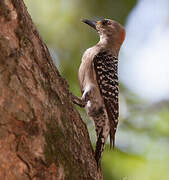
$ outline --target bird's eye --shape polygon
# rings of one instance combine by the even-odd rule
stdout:
[[[108,20],[102,20],[102,25],[108,25]]]

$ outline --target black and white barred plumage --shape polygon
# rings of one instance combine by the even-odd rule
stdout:
[[[108,116],[109,121],[110,125],[110,145],[112,148],[112,142],[114,147],[115,136],[116,128],[117,128],[119,112],[118,99],[119,88],[118,87],[118,60],[116,57],[109,53],[105,51],[99,53],[95,56],[93,61],[94,65],[94,69],[96,74],[96,77],[100,92],[103,98]]]

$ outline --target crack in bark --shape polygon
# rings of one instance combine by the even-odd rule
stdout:
[[[29,173],[31,172],[31,169],[28,162],[25,161],[21,156],[21,154],[20,156],[18,152],[17,154],[16,154],[19,159],[25,164],[28,170],[28,172],[24,172],[28,177],[30,180],[32,180],[32,179]]]

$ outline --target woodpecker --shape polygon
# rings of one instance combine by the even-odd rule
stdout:
[[[98,166],[100,166],[100,163],[105,144],[109,135],[110,135],[110,147],[114,147],[115,135],[118,122],[119,111],[118,98],[119,91],[118,82],[118,56],[120,48],[125,38],[125,30],[122,25],[115,21],[109,19],[105,19],[98,21],[94,21],[86,19],[81,20],[90,26],[95,29],[98,33],[100,37],[100,41],[94,46],[86,50],[83,55],[78,75],[82,96],[81,101],[84,103],[80,106],[85,107],[88,116],[94,121],[97,138],[95,153],[95,158]]]

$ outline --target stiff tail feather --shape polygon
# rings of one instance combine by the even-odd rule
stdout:
[[[108,136],[110,132],[110,126],[107,114],[105,110],[105,109],[101,108],[103,109],[100,109],[98,113],[93,116],[93,119],[95,123],[96,132],[97,136],[96,148],[95,151],[95,158],[97,163],[97,167],[100,168],[101,163],[101,159],[104,149]]]
[[[104,136],[103,133],[103,127],[98,135],[98,138],[96,144],[95,155],[95,157],[97,164],[98,169],[100,166],[101,158],[104,150],[105,144],[107,140],[107,136]],[[114,148],[115,142],[115,133],[110,130],[110,148],[114,147],[112,148]]]
[[[114,127],[113,129],[111,125],[110,132],[110,150],[113,146],[114,149],[115,145],[115,132]]]
[[[98,169],[100,166],[100,165],[102,154],[104,150],[105,142],[105,138],[103,136],[103,128],[102,128],[99,134],[96,144],[95,155],[95,157],[97,164]]]

